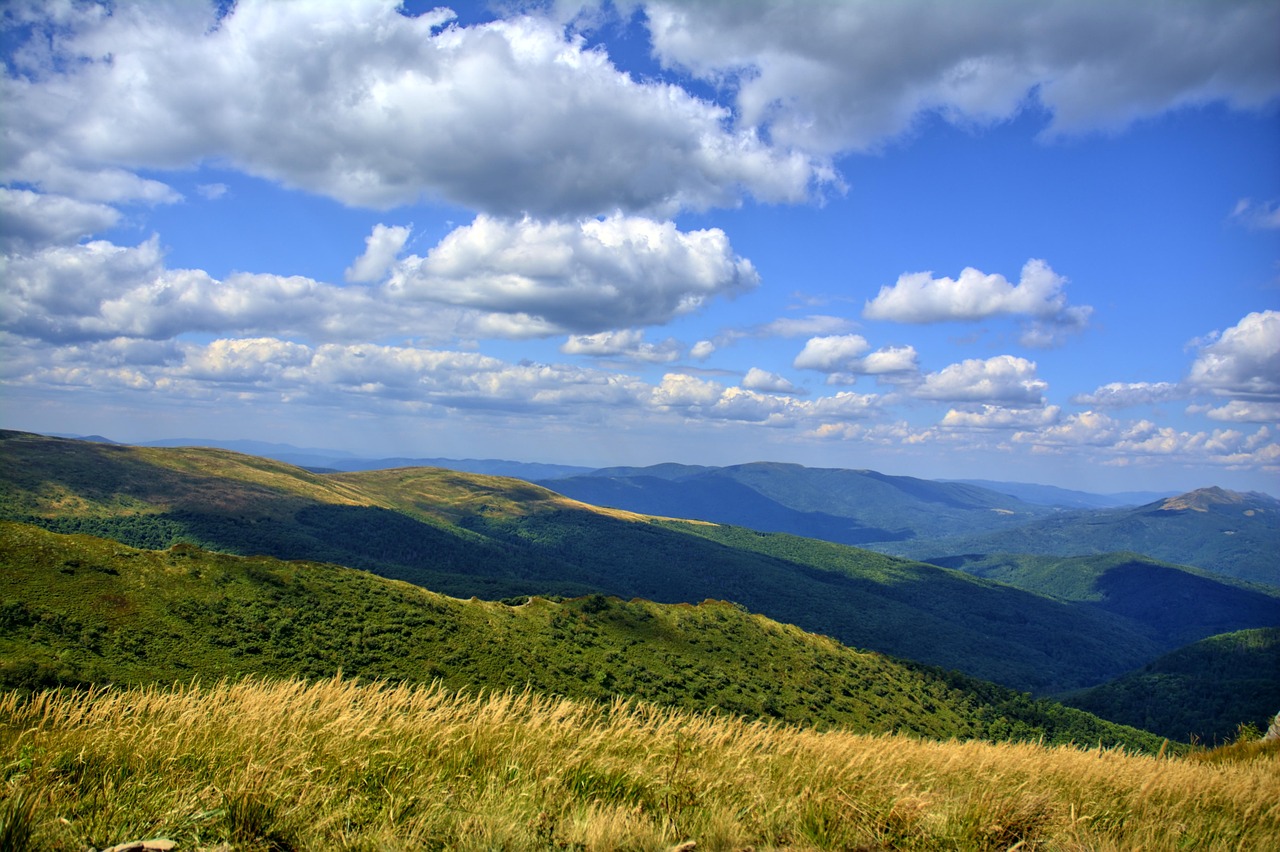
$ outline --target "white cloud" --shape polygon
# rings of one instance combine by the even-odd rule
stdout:
[[[1272,201],[1255,202],[1252,198],[1245,198],[1239,199],[1231,214],[1231,219],[1252,230],[1271,230],[1280,229],[1280,202]]]
[[[651,403],[658,407],[682,409],[716,404],[725,388],[718,383],[679,373],[669,373],[664,376],[660,384],[653,389]]]
[[[1120,421],[1100,413],[1090,411],[1066,417],[1059,423],[1038,430],[1018,432],[1012,437],[1015,442],[1031,445],[1040,451],[1065,452],[1087,448],[1112,464],[1208,464],[1232,467],[1253,467],[1263,470],[1280,470],[1280,445],[1273,440],[1270,428],[1263,426],[1250,435],[1233,429],[1192,432],[1181,431],[1169,426],[1160,426],[1148,420]]]
[[[952,409],[945,414],[939,425],[950,428],[1002,429],[1027,429],[1040,428],[1056,423],[1061,413],[1060,407],[1052,405],[1028,408],[1014,408],[985,404],[978,411],[967,411]]]
[[[1063,289],[1067,280],[1053,271],[1043,260],[1031,259],[1024,265],[1019,282],[1015,284],[998,274],[986,274],[974,268],[965,268],[956,279],[935,277],[929,272],[903,274],[894,285],[882,287],[876,297],[865,304],[863,315],[870,319],[906,323],[930,323],[952,321],[977,321],[1000,315],[1022,316],[1036,320],[1021,337],[1024,345],[1045,346],[1054,344],[1063,332],[1077,331],[1084,328],[1092,312],[1089,306],[1069,306]]]
[[[644,3],[657,57],[667,65],[685,68],[702,78],[735,91],[742,124],[768,127],[775,142],[825,152],[871,149],[909,130],[922,114],[934,112],[960,124],[986,124],[1008,119],[1034,97],[1053,114],[1049,134],[1120,128],[1137,119],[1182,106],[1222,101],[1239,110],[1260,107],[1280,93],[1280,56],[1274,48],[1274,33],[1280,30],[1280,6],[1245,0],[1169,4],[1150,0],[1114,5],[1061,0],[1033,3],[999,0],[979,4],[861,0],[817,4],[800,0],[743,3],[657,0]]]
[[[36,247],[74,243],[85,237],[108,229],[116,225],[120,218],[119,212],[107,205],[85,202],[62,196],[0,187],[0,249],[9,252],[20,252]]]
[[[906,345],[884,347],[869,354],[854,365],[854,372],[871,375],[886,375],[918,372],[918,355],[913,346]]]
[[[828,373],[847,372],[851,371],[851,367],[869,347],[869,343],[859,334],[814,337],[808,340],[803,348],[793,361],[793,366],[798,369],[809,369]]]
[[[1128,383],[1114,382],[1098,387],[1094,392],[1073,395],[1070,400],[1073,404],[1099,407],[1118,408],[1158,404],[1182,398],[1187,394],[1178,383],[1160,382],[1155,383],[1145,382]]]
[[[669,339],[657,344],[643,341],[643,331],[637,329],[608,331],[590,335],[573,335],[561,346],[560,351],[567,354],[606,358],[614,358],[643,363],[667,363],[680,358],[680,346],[676,341]]]
[[[969,359],[925,376],[922,383],[911,392],[917,398],[954,402],[969,402],[1027,406],[1041,404],[1048,384],[1036,377],[1036,363],[1010,354],[984,359]]]
[[[673,223],[619,215],[576,223],[523,220],[508,222],[481,215],[470,225],[455,229],[423,258],[412,255],[395,265],[388,288],[403,300],[423,299],[487,312],[527,315],[544,321],[548,326],[570,332],[595,333],[616,327],[661,324],[699,309],[712,297],[734,295],[755,288],[760,278],[749,261],[735,255],[724,232],[717,228],[681,233]]]
[[[372,282],[380,280],[391,268],[410,235],[411,231],[410,227],[377,224],[365,241],[366,249],[345,272],[345,279],[350,282]]]
[[[209,160],[355,205],[382,207],[413,203],[425,196],[501,215],[594,216],[618,209],[667,215],[681,209],[737,204],[745,194],[776,203],[805,200],[816,184],[833,179],[826,160],[764,143],[753,128],[732,128],[728,110],[661,82],[637,81],[548,19],[524,16],[466,28],[450,23],[454,13],[440,8],[415,17],[402,14],[397,0],[347,0],[314,4],[242,0],[217,20],[213,4],[117,2],[109,13],[69,16],[58,26],[39,21],[20,53],[22,67],[2,81],[8,136],[0,177],[98,200],[174,200],[173,190],[131,169],[183,169]]]
[[[1203,413],[1212,420],[1245,423],[1280,423],[1280,402],[1267,402],[1252,400],[1233,399],[1221,406],[1216,407],[1206,406],[1193,406],[1188,409],[1190,413]]]
[[[1264,401],[1280,401],[1280,311],[1268,310],[1248,314],[1234,326],[1225,330],[1212,342],[1203,345],[1189,372],[1187,383],[1196,388],[1217,395]]]
[[[700,361],[708,359],[716,350],[717,346],[713,341],[707,340],[699,340],[691,348],[690,353],[690,357]]]
[[[742,389],[771,393],[788,394],[803,394],[807,392],[803,388],[799,388],[783,376],[753,366],[746,373],[741,383]]]
[[[200,269],[167,269],[156,237],[132,248],[98,240],[78,245],[56,245],[0,258],[0,273],[9,292],[0,305],[0,328],[19,335],[53,341],[104,339],[121,336],[158,339],[190,332],[232,333],[344,341],[409,337],[439,339],[456,336],[518,338],[577,332],[593,334],[615,326],[659,324],[696,310],[716,295],[731,296],[757,285],[758,277],[750,262],[734,255],[722,230],[680,232],[670,223],[623,217],[575,223],[502,222],[481,216],[471,225],[456,229],[423,258],[413,256],[391,262],[408,229],[375,228],[365,253],[350,270],[360,281],[392,263],[390,278],[374,287],[342,287],[299,276],[235,273],[219,281]],[[636,348],[636,356],[668,358],[673,343]]]

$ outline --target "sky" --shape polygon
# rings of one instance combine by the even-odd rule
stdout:
[[[137,442],[174,438],[249,439],[383,456],[495,458],[592,466],[775,461],[926,477],[1037,482],[1099,492],[1222,487],[1280,493],[1280,3],[1271,0],[1087,3],[1076,0],[772,0],[403,4],[390,0],[93,3],[9,0],[0,6],[0,427]]]

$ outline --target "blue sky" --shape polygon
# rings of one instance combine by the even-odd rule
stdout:
[[[881,2],[672,2],[401,5],[385,0],[307,3],[7,3],[0,12],[5,67],[0,158],[0,426],[137,441],[176,437],[265,440],[384,456],[492,457],[589,465],[785,461],[930,477],[1037,481],[1090,490],[1187,489],[1213,484],[1280,493],[1280,18],[1277,2]]]

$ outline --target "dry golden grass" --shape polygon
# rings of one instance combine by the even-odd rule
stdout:
[[[338,680],[321,683],[249,682],[168,690],[144,689],[0,697],[0,762],[5,766],[0,824],[34,801],[35,848],[74,849],[165,835],[190,850],[229,842],[236,849],[662,849],[691,838],[706,849],[1259,849],[1280,849],[1280,753],[1264,749],[1237,761],[1212,762],[1030,745],[916,741],[902,737],[823,733],[618,703],[605,708],[530,695],[456,696],[436,688],[378,687]]]

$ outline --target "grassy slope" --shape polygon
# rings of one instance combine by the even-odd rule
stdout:
[[[1182,648],[1112,682],[1069,697],[1069,703],[1115,721],[1138,726],[1181,741],[1224,742],[1236,736],[1238,724],[1251,724],[1264,732],[1280,706],[1280,628],[1239,631],[1206,639]]]
[[[530,695],[454,696],[434,689],[379,688],[334,681],[317,683],[236,683],[185,689],[46,694],[28,702],[0,694],[0,824],[17,812],[40,850],[79,850],[161,835],[182,848],[311,849],[668,849],[690,839],[701,849],[880,850],[1260,850],[1280,847],[1280,749],[1257,747],[1205,761],[1027,744],[948,743],[769,726],[623,704],[605,707],[548,700]]]
[[[904,731],[926,736],[1040,739],[1055,742],[1121,743],[1134,748],[1157,749],[1159,739],[1020,694],[852,649],[720,602],[670,606],[592,596],[561,602],[536,598],[517,606],[476,600],[462,601],[339,566],[228,556],[182,546],[166,551],[145,551],[86,536],[63,536],[25,525],[0,522],[0,549],[5,586],[0,615],[0,685],[33,687],[63,682],[163,683],[254,674],[322,678],[342,672],[349,676],[421,683],[437,680],[454,689],[524,688],[602,701],[621,694],[667,705],[869,731]]]
[[[764,536],[733,528],[663,522],[629,513],[597,509],[520,481],[420,468],[320,476],[280,463],[220,450],[140,449],[1,432],[0,511],[10,518],[33,521],[58,531],[97,534],[138,546],[163,547],[181,539],[223,551],[332,562],[373,571],[453,595],[497,599],[524,594],[578,595],[600,593],[670,602],[728,598],[769,616],[854,645],[952,668],[1022,689],[1048,693],[1097,684],[1131,670],[1186,641],[1166,640],[1131,620],[921,564],[895,560],[871,552],[788,536]],[[1224,629],[1261,626],[1244,620]]]

